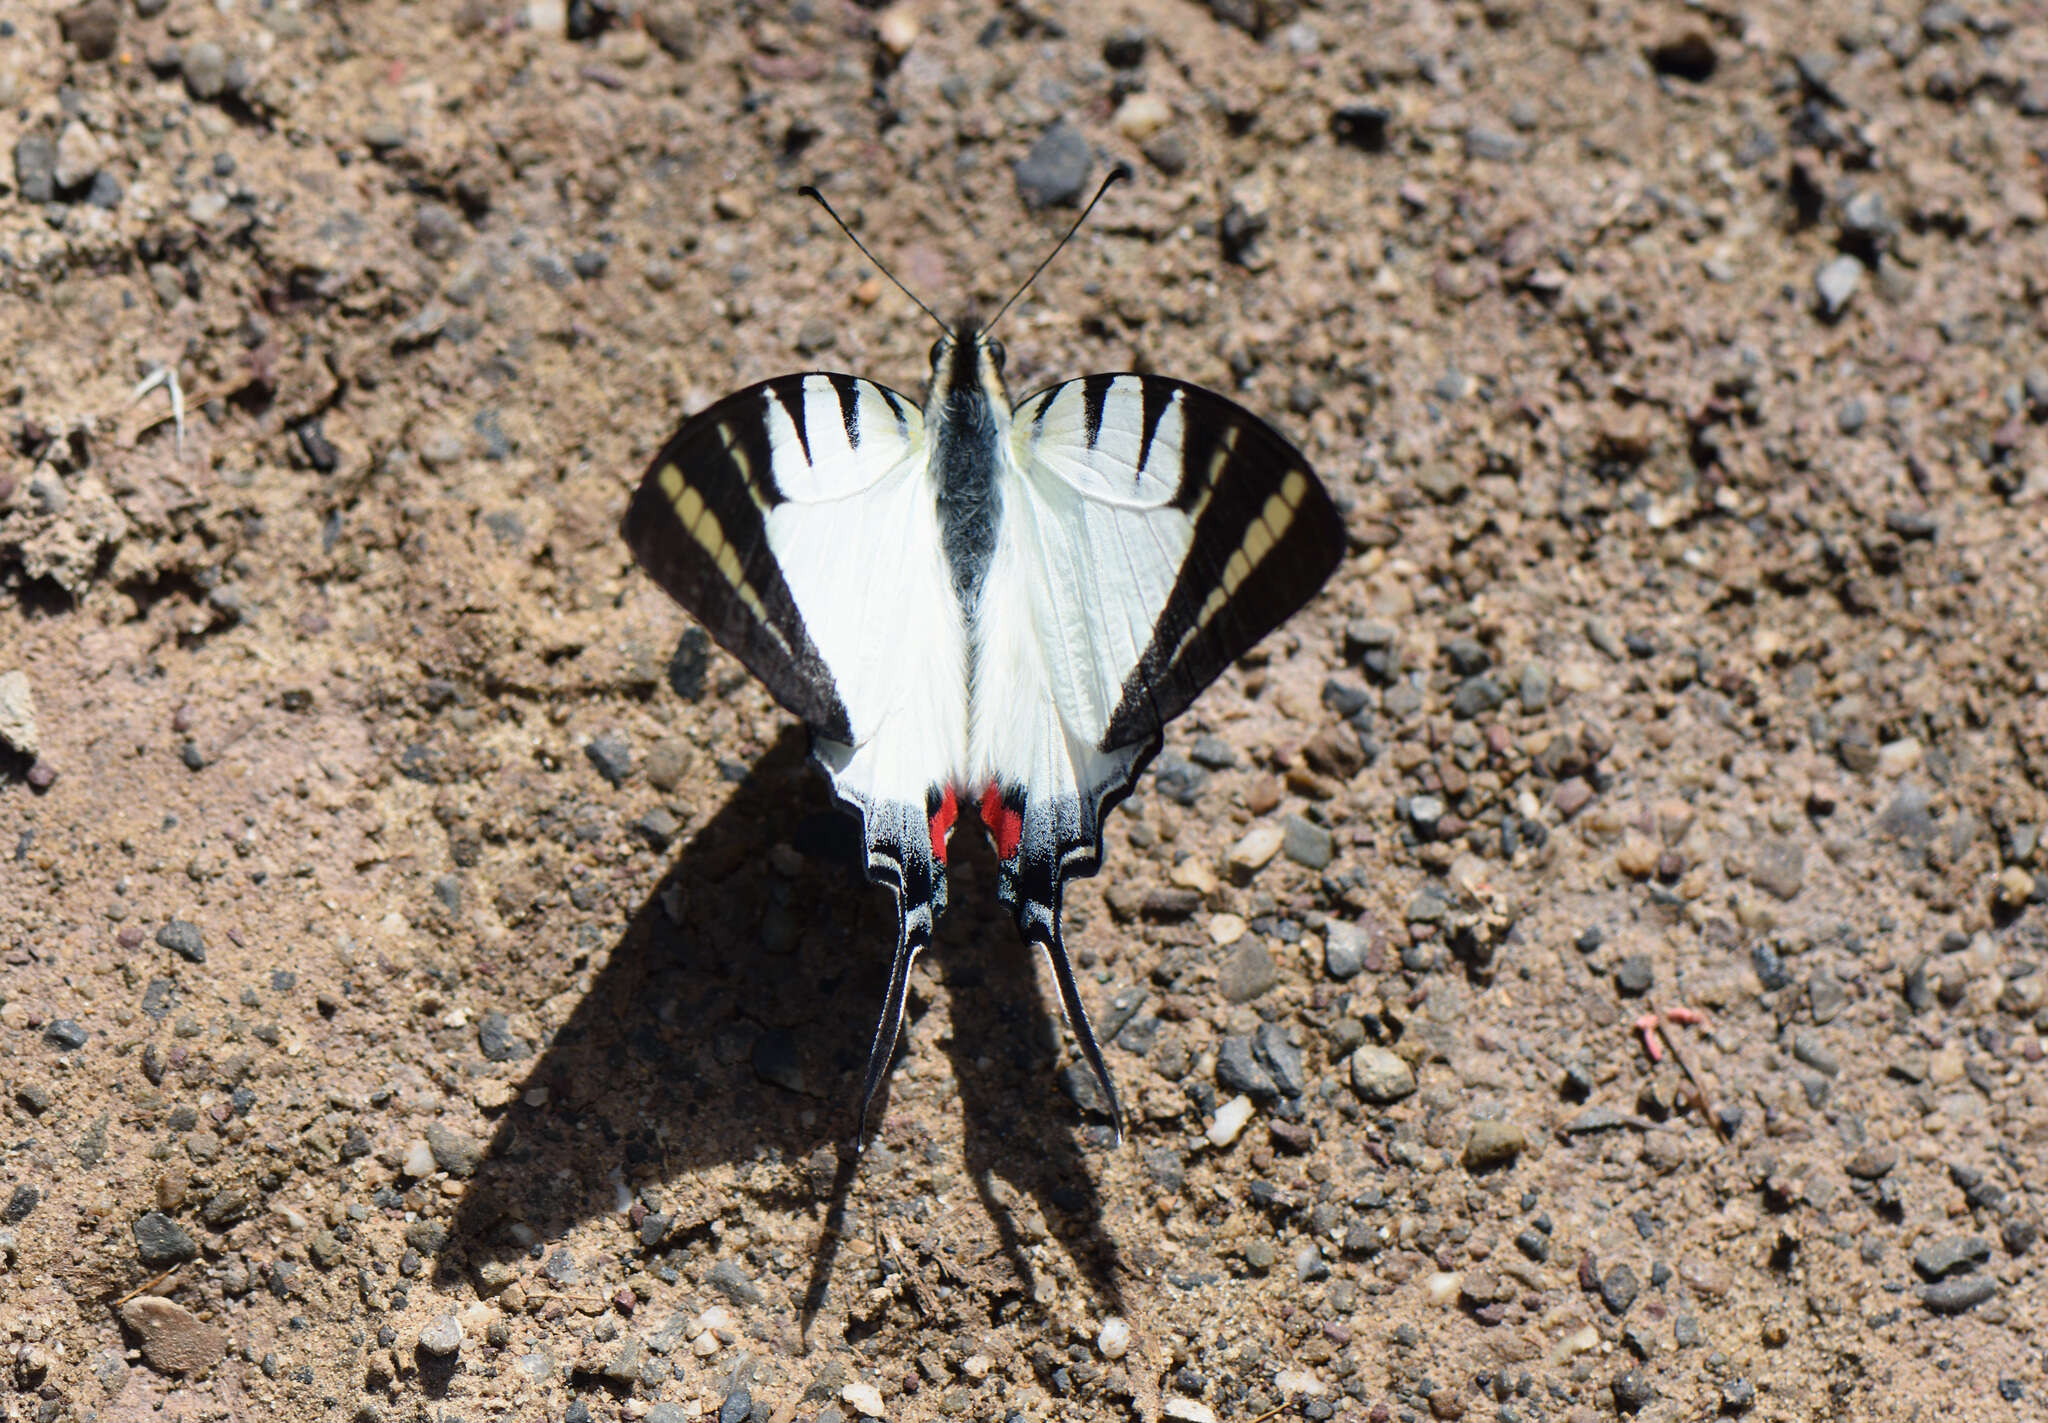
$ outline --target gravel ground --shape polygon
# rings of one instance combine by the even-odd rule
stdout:
[[[2048,22],[2037,5],[1385,3],[753,3],[32,0],[0,10],[0,645],[0,1325],[9,1418],[58,1419],[1438,1419],[2041,1418],[2048,823]],[[1035,966],[996,904],[990,852],[957,839],[952,912],[919,974],[885,1122],[858,1169],[845,1143],[893,926],[884,895],[861,887],[800,733],[633,568],[614,528],[628,489],[679,418],[742,382],[816,365],[921,389],[929,327],[794,191],[815,181],[910,285],[942,309],[999,302],[1117,158],[1136,170],[1004,326],[1017,391],[1096,369],[1159,369],[1228,391],[1294,435],[1345,507],[1354,551],[1322,597],[1203,697],[1110,830],[1108,871],[1074,893],[1070,937],[1134,1122],[1114,1148]]]

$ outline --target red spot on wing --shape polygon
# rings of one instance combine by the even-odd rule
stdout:
[[[980,816],[992,835],[1000,858],[1007,861],[1016,855],[1021,841],[1022,825],[1021,813],[1005,804],[998,786],[992,782],[984,790],[980,805]]]
[[[957,818],[958,809],[954,790],[950,786],[944,790],[941,806],[929,819],[932,850],[935,860],[942,864],[946,862],[947,852],[946,840]]]

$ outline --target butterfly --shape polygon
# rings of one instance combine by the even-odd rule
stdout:
[[[1103,1094],[1119,1142],[1123,1123],[1114,1084],[1090,1025],[1061,933],[1064,886],[1101,867],[1104,819],[1162,747],[1162,731],[1227,667],[1316,594],[1345,552],[1343,519],[1298,449],[1238,403],[1190,384],[1150,374],[1092,374],[1010,401],[995,321],[946,323],[897,282],[940,328],[922,403],[855,375],[813,371],[776,377],[723,398],[684,423],[652,461],[624,516],[622,533],[639,564],[810,730],[813,757],[862,826],[867,876],[894,894],[899,935],[866,1069],[857,1141],[896,1051],[911,969],[945,906],[948,838],[962,820],[979,818],[999,858],[999,896],[1025,938],[1047,954],[1069,1026]],[[805,188],[864,254],[875,260],[815,189]],[[1110,174],[1061,247],[1121,171]]]

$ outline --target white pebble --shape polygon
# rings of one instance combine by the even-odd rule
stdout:
[[[1225,912],[1214,915],[1209,923],[1208,930],[1213,942],[1220,947],[1227,947],[1242,939],[1248,929],[1247,923],[1240,915]]]
[[[437,1168],[430,1146],[424,1139],[417,1138],[407,1144],[402,1168],[406,1176],[416,1179],[424,1179],[432,1175]]]
[[[841,1390],[840,1399],[864,1417],[879,1418],[885,1415],[884,1403],[878,1387],[864,1380],[846,1384]]]
[[[1107,1359],[1114,1360],[1123,1357],[1129,1349],[1131,1333],[1128,1323],[1120,1317],[1113,1316],[1104,1322],[1096,1341],[1099,1352]]]
[[[1248,1096],[1239,1094],[1218,1108],[1214,1120],[1207,1133],[1207,1139],[1214,1146],[1221,1148],[1230,1146],[1238,1137],[1253,1115],[1253,1104]]]

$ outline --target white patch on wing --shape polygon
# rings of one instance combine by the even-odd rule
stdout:
[[[967,752],[966,632],[946,562],[923,438],[906,439],[886,402],[863,387],[860,445],[848,446],[836,392],[820,377],[806,382],[807,421],[813,459],[807,467],[793,432],[775,443],[776,479],[787,500],[767,515],[768,539],[812,642],[829,668],[854,734],[850,745],[820,741],[818,751],[841,795],[870,809],[891,801],[922,809],[929,789],[959,780]]]
[[[982,621],[984,655],[977,667],[974,761],[1020,780],[1013,768],[1051,755],[1046,733],[1019,723],[1022,712],[1006,714],[984,685],[987,678],[1035,679],[1036,688],[1015,687],[1019,707],[1055,707],[1065,738],[1073,742],[1072,769],[1052,784],[1079,794],[1091,789],[1101,771],[1094,750],[1121,700],[1127,676],[1147,649],[1192,540],[1193,520],[1170,502],[1180,484],[1183,397],[1175,391],[1162,414],[1142,469],[1137,463],[1144,429],[1139,380],[1117,377],[1104,400],[1096,447],[1087,446],[1081,382],[1069,383],[1050,392],[1042,421],[1028,414],[1015,427],[1001,530],[987,585],[1008,599],[992,610],[985,599]]]
[[[799,440],[792,414],[774,395],[764,395],[765,413],[773,450],[775,485],[786,500],[812,502],[849,497],[867,489],[898,463],[916,453],[921,465],[924,446],[923,418],[914,405],[900,399],[894,409],[878,385],[855,380],[855,423],[859,444],[850,443],[840,395],[830,377],[813,373],[803,379],[801,406],[810,458],[805,457],[805,440]]]

